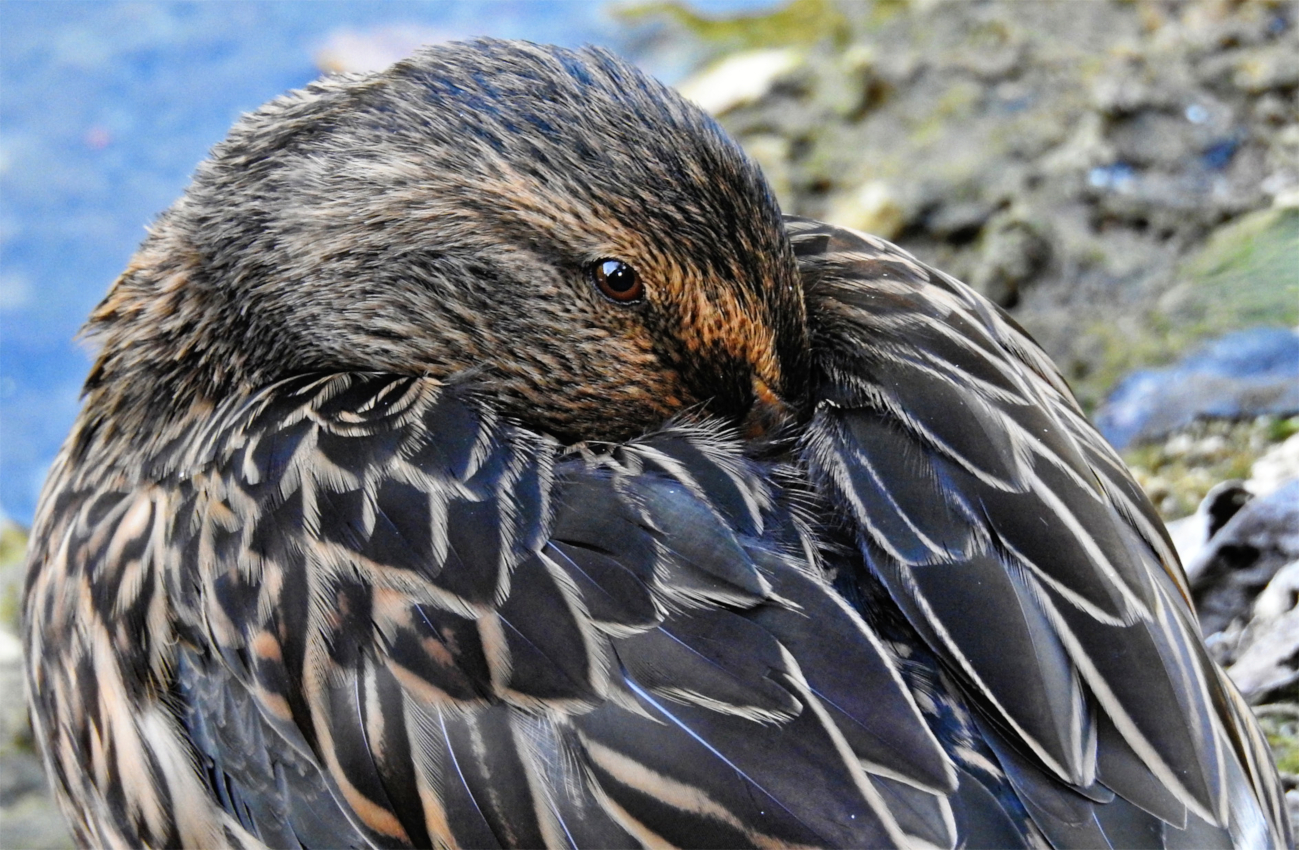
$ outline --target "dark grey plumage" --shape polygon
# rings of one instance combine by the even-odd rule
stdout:
[[[240,123],[158,225],[89,325],[103,345],[82,412],[41,502],[24,606],[32,719],[63,806],[84,846],[1228,846],[1286,847],[1291,839],[1268,750],[1245,706],[1200,643],[1181,570],[1157,518],[1114,454],[1085,421],[1052,365],[1013,322],[969,290],[883,241],[801,219],[783,220],[758,172],[704,114],[605,53],[486,41],[432,48],[380,75],[331,80],[274,102]],[[607,260],[636,275],[609,289],[597,275]]]

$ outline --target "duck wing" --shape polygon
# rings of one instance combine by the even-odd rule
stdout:
[[[806,219],[788,218],[788,225],[805,281],[816,373],[812,390],[815,414],[802,439],[802,458],[817,489],[831,502],[855,545],[858,584],[880,587],[954,682],[1033,821],[1055,845],[1094,844],[1098,835],[1137,836],[1107,823],[1115,797],[1158,821],[1137,830],[1162,834],[1169,847],[1188,836],[1203,838],[1221,827],[1236,846],[1290,846],[1281,792],[1266,744],[1231,684],[1205,652],[1180,566],[1161,523],[1115,453],[1087,422],[1055,367],[1015,322],[972,290],[882,240]]]
[[[948,795],[956,788],[956,770],[925,721],[889,650],[822,575],[809,524],[779,484],[782,468],[746,459],[741,444],[718,427],[681,425],[603,453],[570,450],[494,417],[470,392],[415,378],[334,375],[285,382],[217,418],[193,446],[176,481],[166,560],[181,647],[173,685],[180,717],[221,807],[267,844],[318,844],[308,827],[345,815],[339,841],[379,846],[904,846],[913,835],[940,847],[957,841]]]

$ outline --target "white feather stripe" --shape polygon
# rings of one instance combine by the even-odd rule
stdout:
[[[1276,846],[1282,846],[1284,842],[1278,825],[1288,814],[1285,807],[1285,789],[1280,785],[1277,775],[1271,768],[1271,754],[1269,745],[1256,724],[1247,722],[1252,713],[1241,695],[1220,668],[1217,676],[1231,706],[1232,729],[1223,728],[1224,746],[1233,748],[1240,756],[1251,785],[1269,811],[1269,828]]]
[[[386,706],[380,702],[380,693],[378,685],[378,666],[373,663],[363,663],[362,675],[358,676],[354,692],[357,700],[357,715],[361,722],[358,728],[363,735],[365,748],[376,762],[391,758],[405,758],[405,753],[385,753],[381,747],[385,737],[385,725],[389,715],[385,709],[391,710],[400,706]]]
[[[128,815],[140,818],[153,836],[165,836],[171,823],[169,814],[162,808],[162,799],[153,790],[153,783],[158,781],[149,756],[154,742],[147,743],[136,723],[133,700],[128,697],[127,688],[113,641],[104,623],[96,616],[87,629],[98,692],[98,712],[106,753],[111,746],[112,764],[104,766],[120,782],[125,793]],[[106,785],[101,784],[101,791],[107,791]]]
[[[201,782],[190,757],[190,751],[169,713],[156,705],[139,714],[139,731],[150,743],[150,749],[160,769],[161,778],[170,798],[172,815],[183,847],[217,848],[226,845],[224,826],[237,835],[244,836],[240,846],[264,846],[244,830],[230,815],[212,806],[208,788]]]
[[[547,779],[551,772],[548,768],[549,761],[560,761],[560,753],[553,748],[544,748],[536,733],[524,724],[522,712],[511,711],[508,716],[511,741],[523,767],[530,797],[533,803],[533,813],[548,848],[566,850],[577,847],[563,823],[553,797],[554,793],[565,793],[565,787],[554,788]],[[554,745],[558,742],[552,737],[544,743]]]
[[[401,823],[389,809],[368,797],[353,784],[338,758],[333,736],[333,727],[330,717],[324,716],[315,725],[319,741],[318,748],[331,777],[342,796],[342,801],[354,816],[367,827],[385,836],[409,843],[410,839]],[[353,688],[358,687],[358,683],[353,682]]]
[[[793,656],[782,646],[780,650],[789,672],[786,677],[804,703],[816,716],[821,726],[829,736],[842,762],[847,769],[857,791],[879,820],[890,840],[899,848],[908,847],[908,841],[878,791],[871,782],[852,749],[820,700],[811,690]]]
[[[443,749],[444,740],[440,714],[436,718],[425,708],[408,699],[404,702],[403,716],[408,738],[412,743],[411,754],[418,794],[424,816],[424,824],[435,847],[442,848],[458,847],[459,843],[451,828],[449,818],[440,791],[434,784],[434,778],[444,774],[444,761],[450,758],[449,751]]]
[[[464,713],[454,707],[447,709],[438,707],[436,711],[437,722],[440,733],[440,745],[446,761],[454,772],[453,776],[443,764],[443,777],[445,782],[457,782],[475,808],[476,812],[482,820],[485,828],[491,830],[485,814],[466,777],[451,741],[451,737],[446,725],[446,714]],[[471,748],[478,748],[480,740],[471,745]]]
[[[470,601],[440,587],[418,573],[372,560],[361,555],[346,546],[328,541],[310,540],[305,542],[310,555],[307,572],[315,572],[326,578],[353,583],[359,582],[386,594],[400,594],[406,605],[425,604],[471,620],[491,614],[495,609],[489,604]]]
[[[1155,527],[1143,512],[1129,500],[1128,495],[1112,485],[1104,475],[1098,477],[1102,490],[1109,502],[1128,525],[1132,527],[1145,545],[1151,548],[1162,571],[1176,586],[1184,604],[1193,609],[1194,605],[1185,574],[1181,566],[1180,558],[1171,546],[1162,530]]]
[[[476,618],[476,627],[489,668],[493,690],[498,696],[509,692],[508,685],[513,663],[501,618],[498,613],[492,612]]]
[[[1016,446],[1030,453],[1033,461],[1050,463],[1064,475],[1082,491],[1093,493],[1099,501],[1103,494],[1099,487],[1095,473],[1079,455],[1075,458],[1077,465],[1070,463],[1068,458],[1062,457],[1056,447],[1047,443],[1035,432],[1025,427],[1012,417],[1007,416],[1004,420],[1004,424]],[[1062,425],[1057,420],[1053,431],[1058,435],[1072,435],[1074,427],[1066,423]],[[1084,475],[1077,466],[1083,465],[1089,474]]]
[[[706,454],[715,467],[729,477],[744,502],[747,518],[761,534],[763,526],[763,511],[770,507],[770,496],[758,486],[758,480],[742,480],[741,472],[735,459],[715,450],[711,451],[691,440],[695,447]],[[729,525],[729,521],[722,516],[699,484],[682,463],[651,446],[642,444],[629,447],[629,451],[634,451],[652,461],[684,486],[702,503],[708,506],[719,521]]]
[[[588,662],[586,681],[599,698],[607,695],[613,654],[607,638],[598,631],[580,591],[572,577],[549,557],[544,550],[536,554],[538,560],[545,568],[549,577],[554,581],[570,611],[572,622],[577,625]]]
[[[662,803],[683,811],[717,820],[742,833],[760,847],[793,849],[802,846],[779,841],[750,829],[731,811],[710,797],[704,789],[683,783],[673,778],[652,770],[640,762],[583,736],[583,743],[592,761],[621,783],[650,796]],[[668,847],[672,846],[643,824],[633,818],[614,801],[606,796],[602,803],[621,824],[639,840],[651,839],[646,845]]]
[[[1032,735],[1016,721],[1002,702],[979,674],[971,661],[934,611],[907,569],[900,569],[901,575],[909,596],[921,611],[927,625],[933,630],[949,657],[979,691],[982,698],[992,705],[1019,737],[1057,777],[1070,784],[1083,785],[1081,765],[1078,770],[1070,770],[1062,764]]]
[[[1048,573],[1026,555],[1003,538],[998,541],[1000,546],[1039,581],[1061,595],[1075,607],[1099,623],[1109,626],[1120,627],[1131,625],[1132,621],[1116,617],[1098,607],[1092,602]]]
[[[911,414],[906,405],[893,393],[882,391],[876,403],[898,422],[904,425],[918,440],[918,448],[928,449],[937,453],[944,459],[954,463],[986,486],[1002,492],[1023,492],[1025,479],[1031,466],[1032,454],[1026,442],[1015,439],[1016,433],[1024,433],[1022,427],[1010,416],[995,406],[969,393],[962,393],[964,404],[979,404],[988,417],[999,419],[1004,429],[1010,433],[1016,476],[1013,480],[1004,480],[995,476],[963,454],[954,450],[931,428]]]
[[[647,850],[675,850],[675,846],[656,833],[634,817],[615,801],[601,792],[601,803],[603,807],[620,826],[637,840]]]
[[[1070,671],[1069,681],[1070,691],[1068,702],[1070,712],[1069,721],[1069,743],[1075,763],[1079,765],[1079,772],[1073,783],[1080,787],[1088,787],[1095,781],[1098,757],[1096,749],[1097,731],[1088,708],[1080,676],[1075,668]],[[1023,572],[1021,567],[1017,575],[1040,610],[1047,604],[1045,591],[1031,577]]]
[[[933,752],[941,754],[944,775],[949,784],[947,788],[933,788],[920,784],[912,777],[894,773],[883,766],[862,762],[870,772],[889,777],[922,790],[936,794],[950,793],[956,789],[958,780],[955,766],[947,756],[937,738],[924,720],[923,715],[912,691],[903,680],[893,655],[862,618],[860,613],[841,596],[813,578],[825,593],[825,598],[834,604],[855,629],[858,639],[869,644],[876,656],[887,661],[885,667],[896,696],[900,697],[910,710],[914,729],[922,733]],[[782,653],[788,656],[788,652],[782,646]]]
[[[1095,542],[1087,529],[1078,519],[1070,507],[1045,485],[1041,478],[1034,476],[1032,482],[1033,491],[1049,509],[1052,516],[1058,519],[1069,531],[1073,539],[1087,554],[1090,560],[1118,593],[1125,605],[1125,611],[1131,618],[1123,622],[1127,624],[1149,619],[1150,613],[1115,566]]]
[[[1211,823],[1217,823],[1217,816],[1204,807],[1189,791],[1147,738],[1141,732],[1105,679],[1097,669],[1078,639],[1050,600],[1043,598],[1043,608],[1083,679],[1126,742],[1138,757],[1179,801],[1198,816]]]
[[[115,601],[118,613],[131,606],[141,588],[143,566],[141,562],[147,559],[147,551],[125,563],[124,556],[126,548],[142,538],[152,538],[151,531],[155,514],[153,500],[150,493],[139,493],[121,500],[115,510],[121,509],[120,517],[114,522],[110,521],[103,526],[106,532],[111,530],[111,536],[102,559],[103,566],[116,572],[123,571],[134,573],[134,581],[124,575],[119,591],[120,598]]]
[[[1209,692],[1210,682],[1207,681],[1191,642],[1199,642],[1198,632],[1193,631],[1194,626],[1176,615],[1175,610],[1169,604],[1166,589],[1157,587],[1155,615],[1160,631],[1174,650],[1181,681],[1186,681],[1190,699],[1190,712],[1195,726],[1208,731],[1207,735],[1197,736],[1195,743],[1212,767],[1212,776],[1217,778],[1218,805],[1216,814],[1218,824],[1227,824],[1229,803],[1226,760],[1227,756],[1219,737],[1222,722],[1212,710],[1213,699]]]
[[[842,444],[822,446],[824,450],[817,453],[818,459],[822,461],[824,471],[829,472],[838,493],[848,501],[859,524],[866,529],[874,543],[901,564],[911,564],[915,561],[895,546],[890,536],[873,521],[871,513],[858,495],[846,462],[842,456]],[[930,537],[912,521],[910,517],[894,503],[895,513],[908,528],[916,535],[935,557],[943,555],[946,549]],[[853,450],[860,460],[879,491],[885,494],[889,492],[884,481],[880,479],[873,466],[860,452]]]

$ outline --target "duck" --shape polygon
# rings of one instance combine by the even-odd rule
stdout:
[[[379,73],[324,78],[242,117],[159,219],[85,326],[98,349],[74,427],[50,472],[34,522],[23,601],[25,670],[32,725],[56,796],[80,847],[392,848],[421,847],[1289,847],[1293,840],[1269,747],[1243,699],[1205,650],[1185,577],[1163,524],[1114,451],[1090,425],[1052,361],[1010,316],[967,287],[881,238],[783,213],[758,167],[704,111],[608,51],[485,39],[431,46]]]

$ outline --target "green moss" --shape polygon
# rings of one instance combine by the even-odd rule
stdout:
[[[0,627],[6,627],[16,632],[19,619],[23,578],[23,560],[26,548],[28,535],[22,528],[13,523],[4,521],[0,528]]]
[[[1277,419],[1270,426],[1268,435],[1270,440],[1275,443],[1279,443],[1284,441],[1294,434],[1299,433],[1299,416],[1282,419]]]
[[[1162,441],[1131,448],[1123,453],[1124,460],[1166,521],[1191,514],[1212,487],[1221,481],[1249,478],[1253,463],[1272,446],[1284,439],[1281,435],[1299,429],[1299,417],[1283,418],[1262,416],[1248,421],[1209,420],[1196,422]]]
[[[985,93],[979,84],[969,80],[956,80],[934,103],[933,110],[912,126],[908,142],[915,149],[926,147],[951,135],[954,129],[963,126],[962,122],[968,122]],[[967,158],[972,159],[975,164],[987,165],[978,150],[968,151]],[[945,165],[949,160],[941,160]]]
[[[1299,739],[1277,735],[1268,735],[1268,741],[1273,751],[1278,770],[1290,774],[1299,774]]]
[[[1174,361],[1179,346],[1171,342],[1167,320],[1155,315],[1143,323],[1119,323],[1109,319],[1095,322],[1084,330],[1085,348],[1095,352],[1086,362],[1087,371],[1068,375],[1073,390],[1084,410],[1092,412],[1121,379],[1136,369],[1163,365]]]
[[[1093,352],[1087,373],[1068,376],[1084,408],[1091,411],[1122,377],[1137,369],[1168,365],[1200,342],[1242,328],[1257,326],[1293,326],[1299,322],[1299,209],[1275,208],[1247,214],[1213,232],[1199,251],[1180,265],[1174,276],[1176,283],[1151,311],[1137,321],[1115,322],[1112,317],[1084,329],[1087,345]]]
[[[1201,250],[1178,268],[1178,284],[1163,300],[1160,318],[1176,330],[1169,338],[1170,347],[1179,350],[1204,337],[1254,325],[1291,326],[1299,321],[1299,209],[1270,209],[1248,214],[1214,232]]]
[[[0,567],[8,566],[22,559],[27,545],[27,533],[19,526],[10,522],[5,522],[0,528]]]
[[[658,18],[666,20],[707,46],[714,54],[767,47],[810,45],[828,41],[840,50],[850,41],[852,31],[848,20],[833,0],[792,0],[775,10],[759,14],[715,17],[702,15],[680,0],[655,0],[655,2],[638,3],[618,10],[614,13],[624,21],[632,23]],[[873,14],[880,14],[890,6],[897,5],[897,0],[874,4]]]
[[[1256,710],[1260,725],[1271,748],[1278,769],[1282,774],[1299,775],[1299,706],[1285,702],[1260,706]]]
[[[1187,289],[1185,301],[1170,312],[1184,314],[1209,328],[1225,330],[1253,325],[1289,326],[1299,322],[1299,208],[1274,208],[1249,214],[1217,230],[1201,250],[1180,268]]]

